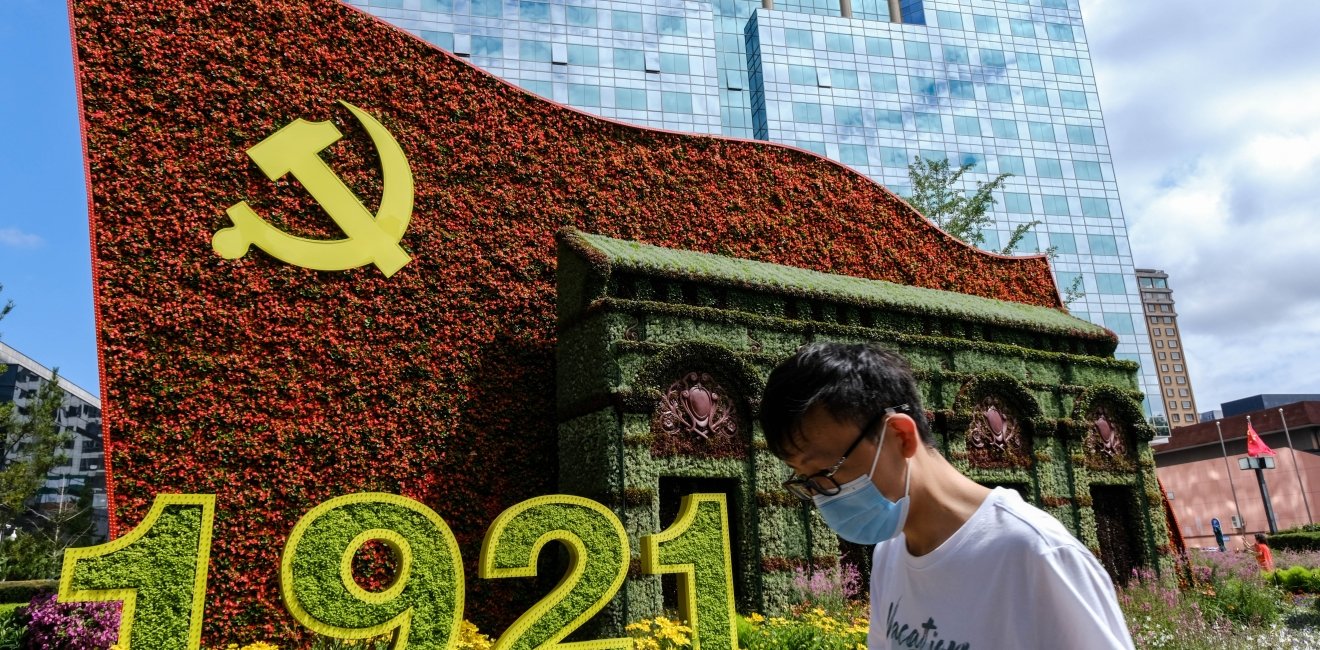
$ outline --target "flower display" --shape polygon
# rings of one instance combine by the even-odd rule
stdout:
[[[595,118],[525,93],[407,34],[334,0],[211,0],[186,4],[141,0],[74,0],[72,10],[86,152],[111,516],[116,535],[139,523],[157,493],[217,494],[217,512],[204,639],[289,641],[306,636],[280,604],[278,571],[281,548],[297,520],[318,502],[353,491],[392,492],[426,503],[451,524],[471,576],[484,528],[504,507],[555,490],[555,231],[569,225],[613,237],[1049,307],[1061,306],[1044,257],[1008,258],[982,253],[940,232],[892,193],[832,161],[774,144],[645,130]],[[320,156],[374,215],[384,185],[371,139],[337,101],[349,101],[378,117],[406,153],[415,182],[414,215],[400,243],[412,260],[390,278],[370,266],[342,272],[317,272],[278,261],[256,249],[232,261],[211,250],[212,234],[231,225],[225,209],[242,201],[279,230],[314,240],[346,237],[293,176],[270,180],[244,152],[293,120],[334,121],[345,136]],[[501,629],[531,603],[532,593],[511,580],[469,582],[471,617],[485,629]]]

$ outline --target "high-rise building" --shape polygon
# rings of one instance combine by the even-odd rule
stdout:
[[[1196,403],[1177,322],[1177,313],[1166,273],[1162,270],[1135,268],[1141,293],[1151,348],[1155,356],[1156,373],[1160,383],[1160,389],[1170,427],[1175,428],[1197,423],[1199,419]]]
[[[94,537],[105,539],[108,535],[108,514],[105,487],[105,469],[100,399],[61,376],[58,383],[65,395],[56,421],[62,430],[72,436],[62,452],[69,460],[48,473],[36,505],[39,509],[51,508],[62,502],[74,501],[86,490],[90,490],[93,511]],[[0,403],[13,403],[17,408],[16,417],[25,417],[26,408],[36,396],[40,386],[54,378],[53,371],[5,344],[0,342]]]
[[[1119,335],[1118,357],[1141,363],[1140,387],[1149,397],[1160,393],[1078,0],[719,0],[713,3],[673,0],[345,0],[527,90],[588,112],[644,126],[774,141],[807,149],[846,164],[901,194],[910,190],[906,167],[918,156],[969,165],[968,186],[1009,173],[983,247],[999,251],[1015,225],[1037,224],[1014,252],[1053,251],[1057,283],[1064,288],[1078,281],[1085,294],[1069,305],[1074,314],[1109,328]],[[1147,398],[1147,411],[1162,416],[1163,402]]]

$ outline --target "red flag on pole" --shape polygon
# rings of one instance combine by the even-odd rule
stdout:
[[[1249,457],[1276,456],[1275,452],[1269,447],[1268,447],[1257,433],[1248,419],[1247,434],[1247,452]]]

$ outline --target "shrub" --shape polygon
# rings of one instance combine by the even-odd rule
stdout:
[[[1267,575],[1270,583],[1287,591],[1298,593],[1320,593],[1320,569],[1310,569],[1300,566],[1293,566],[1289,568],[1277,570]]]
[[[17,607],[0,605],[0,650],[20,650],[24,628],[17,616]]]
[[[1274,586],[1266,583],[1249,581],[1230,576],[1200,596],[1201,607],[1209,619],[1222,617],[1237,623],[1257,626],[1279,622],[1283,606],[1281,592]]]
[[[18,610],[18,621],[26,627],[26,647],[35,650],[106,650],[116,642],[120,618],[121,604],[117,602],[98,602],[58,603],[54,594],[38,594],[27,606]]]
[[[7,603],[28,604],[37,593],[47,592],[54,592],[58,587],[58,582],[54,580],[26,580],[22,581],[6,581],[0,582],[0,603]]]
[[[1301,551],[1320,551],[1320,531],[1313,532],[1300,532],[1280,533],[1269,537],[1269,545],[1274,549]]]

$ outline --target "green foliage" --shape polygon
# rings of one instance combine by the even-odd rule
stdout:
[[[12,403],[0,404],[0,559],[0,579],[53,578],[58,567],[58,555],[69,543],[56,535],[46,556],[33,550],[41,544],[28,539],[29,535],[47,533],[48,519],[35,508],[37,496],[51,470],[67,461],[62,449],[69,440],[69,434],[60,430],[57,419],[65,393],[59,388],[57,372],[53,380],[41,383],[35,395],[20,412]],[[18,536],[11,541],[9,534],[12,530]],[[10,306],[6,304],[0,314],[7,312]]]
[[[1210,619],[1225,618],[1239,624],[1262,625],[1277,623],[1280,619],[1283,610],[1282,603],[1282,595],[1277,588],[1270,585],[1233,576],[1227,578],[1216,584],[1214,588],[1202,594],[1200,600],[1202,612]]]
[[[1284,532],[1269,536],[1269,544],[1273,549],[1299,551],[1320,551],[1320,532]]]
[[[14,581],[0,582],[0,607],[9,604],[26,604],[35,594],[43,592],[55,592],[58,587],[58,582],[54,580],[29,580],[25,581]]]
[[[148,531],[138,540],[109,554],[83,558],[74,564],[70,581],[71,589],[77,591],[136,588],[136,606],[130,640],[131,647],[166,649],[183,647],[189,637],[190,616],[200,539],[203,532],[203,510],[201,506],[175,504],[165,508]]]
[[[786,648],[797,650],[852,650],[865,647],[869,625],[865,612],[828,612],[822,609],[811,609],[789,617],[774,617],[767,619],[755,614],[737,618],[738,648],[745,650],[778,650]]]
[[[918,156],[907,167],[913,195],[903,198],[920,213],[951,235],[974,246],[984,243],[983,229],[993,224],[993,219],[985,214],[997,202],[993,195],[1012,174],[1002,173],[989,182],[977,182],[975,191],[968,193],[959,188],[963,175],[972,169],[971,163],[954,169],[947,159],[931,160]],[[1017,227],[1001,252],[1008,254],[1037,221]]]
[[[1280,569],[1267,574],[1267,579],[1273,584],[1287,591],[1313,593],[1320,594],[1320,568],[1310,568],[1299,566],[1294,566],[1286,569]]]
[[[0,605],[0,650],[21,650],[24,631],[22,624],[18,620],[18,608],[23,607],[25,603],[16,603],[12,604]]]
[[[913,314],[953,317],[964,321],[1022,328],[1034,331],[1065,334],[1092,338],[1108,336],[1103,328],[1071,316],[1057,309],[837,274],[830,274],[793,267],[649,245],[565,229],[562,241],[583,256],[601,257],[608,260],[608,272],[615,275],[631,274],[739,288]],[[638,299],[683,302],[674,296],[640,295],[647,292],[635,287]],[[585,297],[595,299],[599,294]]]
[[[393,495],[376,495],[364,493],[333,499],[312,510],[297,526],[285,549],[283,570],[285,598],[299,621],[320,634],[347,638],[345,631],[364,630],[386,625],[411,608],[412,614],[407,647],[444,648],[458,630],[463,603],[462,568],[452,533],[435,514],[417,502]],[[340,569],[344,558],[363,533],[389,530],[405,541],[411,558],[409,573],[398,594],[372,603],[349,589],[363,590],[358,584],[347,585]],[[396,566],[402,566],[404,559],[396,552]],[[381,629],[367,636],[378,636],[387,630]],[[369,539],[385,539],[373,533]],[[393,583],[385,591],[394,591]]]
[[[558,497],[542,497],[546,501],[526,507],[515,505],[515,514],[507,520],[502,514],[483,543],[482,568],[484,577],[505,577],[491,572],[503,569],[508,577],[518,577],[524,570],[536,567],[538,554],[554,547],[542,546],[547,538],[579,539],[584,553],[573,553],[568,575],[579,573],[569,592],[556,602],[547,597],[514,624],[506,634],[513,634],[518,641],[511,647],[520,650],[537,648],[575,629],[590,614],[593,607],[608,601],[624,578],[628,563],[627,540],[621,524],[614,515],[578,503],[550,501]]]

